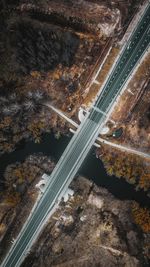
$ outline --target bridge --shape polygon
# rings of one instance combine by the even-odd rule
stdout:
[[[50,176],[45,190],[37,204],[24,225],[17,239],[12,245],[1,266],[2,267],[13,267],[20,266],[39,234],[43,226],[46,222],[48,218],[68,187],[90,150],[98,136],[100,131],[105,124],[106,118],[105,114],[109,114],[113,106],[124,85],[130,76],[148,48],[150,43],[150,4],[149,1],[141,18],[126,44],[123,48],[117,61],[116,62],[97,99],[93,105],[90,111],[78,128],[67,147],[63,153],[55,168]]]

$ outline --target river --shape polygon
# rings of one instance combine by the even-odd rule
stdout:
[[[105,188],[115,196],[119,199],[124,200],[135,200],[143,206],[148,206],[149,199],[143,191],[135,191],[134,186],[129,184],[123,179],[119,179],[114,176],[108,176],[101,160],[97,159],[94,152],[94,146],[93,148],[85,160],[78,172],[77,175],[82,175],[94,181],[97,185]],[[41,144],[37,144],[31,141],[25,142],[21,142],[17,149],[11,153],[8,154],[6,153],[0,157],[0,173],[2,179],[5,168],[9,165],[17,161],[21,162],[25,160],[25,158],[31,154],[41,152],[46,155],[51,157],[57,162],[71,138],[72,137],[60,137],[58,140],[55,138],[53,133],[48,133],[43,135]]]

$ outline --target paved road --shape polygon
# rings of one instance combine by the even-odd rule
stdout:
[[[101,143],[103,143],[116,148],[129,153],[137,155],[141,157],[143,157],[149,159],[150,159],[150,154],[149,154],[145,152],[143,152],[135,148],[130,147],[124,144],[118,144],[114,142],[106,140],[106,139],[99,137],[95,140],[97,140]],[[77,129],[79,126],[79,124],[78,124],[74,121],[66,116],[63,112],[52,106],[51,104],[47,103],[44,105],[52,109],[53,110],[59,115],[67,121]]]
[[[150,37],[150,13],[149,9],[148,9],[145,16],[144,15],[144,19],[139,22],[139,24],[138,29],[132,34],[131,39],[127,44],[123,52],[116,63],[116,65],[114,68],[101,93],[95,104],[96,107],[100,109],[104,113],[109,111],[111,105],[116,99],[125,83],[128,79],[137,63],[143,54],[143,50],[144,52],[146,50],[144,49],[149,47]],[[95,120],[99,120],[98,116],[96,115],[97,111],[95,113],[94,110],[90,117],[91,119]]]
[[[98,141],[108,145],[116,148],[129,153],[132,154],[134,154],[140,157],[147,158],[145,159],[150,159],[150,154],[146,153],[134,148],[130,147],[126,145],[123,145],[117,144],[111,141],[109,141],[105,139],[101,138],[97,138]]]
[[[95,107],[84,121],[80,125],[63,154],[50,177],[50,180],[44,193],[30,218],[24,226],[19,236],[7,255],[1,267],[13,267],[20,266],[27,253],[30,249],[32,245],[39,233],[50,212],[53,208],[56,202],[61,198],[80,167],[95,141],[98,136],[99,130],[105,123],[105,115],[99,111],[99,109],[107,113],[111,107],[111,104],[115,101],[116,97],[120,92],[123,85],[131,73],[141,56],[150,44],[150,36],[149,32],[150,26],[150,7],[149,5],[141,21],[134,32],[132,38],[120,57],[120,59],[109,78],[103,90],[95,104]]]

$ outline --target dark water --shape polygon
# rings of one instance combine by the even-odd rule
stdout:
[[[49,133],[51,134],[44,134],[41,143],[37,144],[31,141],[26,143],[27,142],[21,142],[21,143],[14,152],[13,152],[9,154],[5,154],[0,157],[0,172],[2,175],[7,165],[10,164],[14,163],[17,161],[22,162],[27,157],[31,154],[36,153],[43,153],[44,155],[51,156],[55,161],[56,162],[58,161],[60,157],[68,143],[71,138],[67,137],[62,137],[59,139],[58,140],[55,138],[53,133]]]
[[[94,151],[94,147],[85,160],[83,164],[77,174],[80,174],[94,181],[97,185],[105,188],[114,195],[118,198],[124,200],[124,199],[129,200],[135,200],[142,205],[147,206],[149,202],[149,199],[143,191],[136,192],[133,185],[128,184],[125,180],[116,178],[115,176],[108,176],[102,162],[96,158]],[[41,144],[36,144],[33,142],[29,142],[20,144],[18,148],[13,152],[9,154],[4,154],[0,159],[0,169],[1,177],[7,165],[13,163],[17,161],[23,161],[28,155],[41,152],[46,155],[51,156],[57,162],[71,138],[72,137],[62,137],[58,140],[54,137],[53,133],[44,135]]]
[[[143,205],[147,205],[150,204],[150,201],[143,190],[137,191],[135,191],[134,186],[128,183],[122,178],[118,178],[114,176],[108,176],[105,169],[103,164],[100,160],[95,157],[94,149],[93,148],[91,152],[85,160],[79,172],[88,178],[92,180],[99,186],[104,187],[115,196],[120,199],[122,200],[126,199],[127,200],[135,200]]]

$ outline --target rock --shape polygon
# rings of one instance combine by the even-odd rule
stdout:
[[[95,206],[99,209],[101,209],[103,205],[104,202],[103,199],[102,199],[98,196],[91,194],[90,193],[88,200],[86,201],[90,204]]]
[[[58,254],[60,254],[62,252],[63,248],[61,243],[59,242],[55,242],[52,248],[53,253]]]
[[[132,230],[128,232],[127,235],[128,242],[130,250],[133,255],[137,255],[138,251],[138,242],[137,233],[134,231]]]

